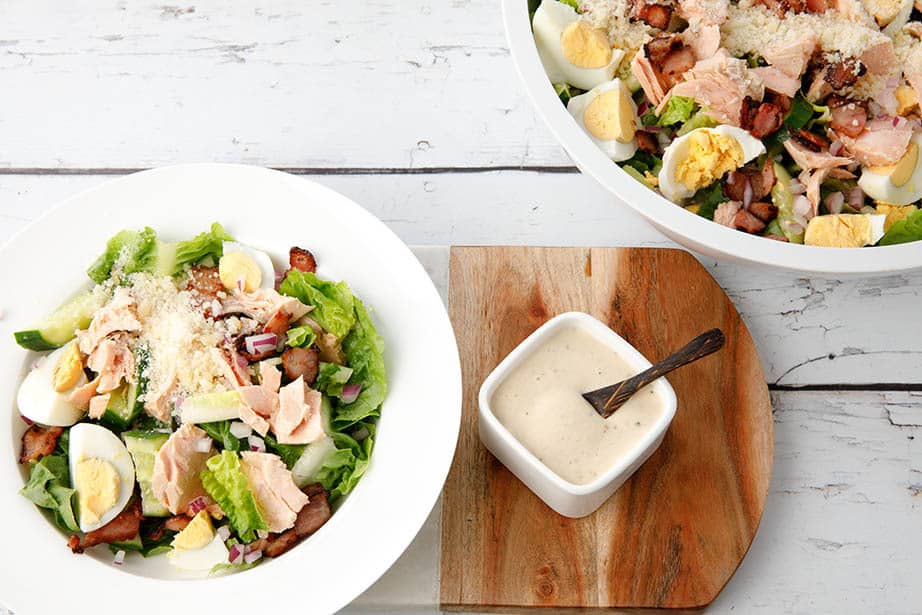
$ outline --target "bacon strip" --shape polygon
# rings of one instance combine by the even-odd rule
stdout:
[[[313,384],[317,377],[319,372],[319,354],[315,349],[301,348],[289,348],[282,355],[282,365],[286,376],[293,381],[299,377],[303,377],[305,382],[309,385]]]
[[[289,260],[290,268],[296,270],[304,272],[316,272],[316,260],[311,252],[305,249],[295,246],[290,249],[289,254]]]
[[[26,463],[39,460],[41,457],[52,454],[63,431],[63,427],[47,427],[36,424],[32,424],[22,436],[22,447],[19,459],[19,463]]]
[[[68,545],[74,553],[81,553],[86,549],[99,544],[132,540],[138,534],[142,515],[140,499],[134,498],[118,516],[102,527],[85,535],[82,539],[75,535],[69,539]]]

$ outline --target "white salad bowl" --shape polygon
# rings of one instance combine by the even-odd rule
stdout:
[[[480,437],[486,448],[552,509],[564,516],[576,518],[589,515],[601,506],[659,447],[677,410],[677,398],[672,387],[663,376],[649,385],[663,400],[665,407],[662,414],[635,445],[610,468],[593,481],[582,485],[573,484],[552,471],[521,443],[498,419],[491,408],[493,394],[509,373],[559,329],[569,327],[579,327],[612,349],[626,361],[636,374],[652,366],[650,361],[628,342],[596,318],[581,312],[567,312],[553,318],[537,329],[508,354],[485,380],[479,392],[479,429]]]
[[[682,245],[709,256],[787,270],[835,277],[861,275],[881,275],[922,267],[922,241],[892,246],[864,248],[827,248],[789,244],[751,235],[728,228],[687,211],[646,187],[630,176],[602,153],[569,114],[552,87],[538,55],[530,23],[527,0],[502,0],[502,9],[507,38],[513,59],[528,96],[552,133],[582,172],[591,176],[620,200],[638,212],[662,233]]]
[[[7,417],[0,421],[0,505],[3,509],[5,558],[0,566],[0,604],[20,615],[55,613],[83,614],[242,613],[277,612],[331,613],[348,604],[383,574],[409,545],[437,500],[453,457],[460,424],[461,378],[457,348],[448,315],[431,280],[408,248],[380,221],[349,199],[319,184],[276,171],[236,165],[187,165],[150,170],[115,180],[65,200],[0,248],[0,278],[3,282],[0,325],[0,394]],[[369,470],[326,525],[290,552],[239,574],[186,580],[161,557],[146,559],[130,554],[121,570],[112,565],[112,556],[104,546],[81,556],[71,554],[64,536],[30,501],[18,494],[26,474],[16,461],[24,426],[15,408],[15,392],[35,354],[19,349],[12,333],[38,320],[87,283],[85,269],[104,248],[107,239],[120,229],[150,226],[166,239],[185,239],[205,230],[217,220],[240,241],[268,251],[279,267],[286,264],[289,246],[308,247],[316,256],[320,276],[345,281],[372,310],[372,319],[385,342],[388,389]]]

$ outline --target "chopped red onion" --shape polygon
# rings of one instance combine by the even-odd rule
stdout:
[[[228,559],[229,563],[234,564],[238,563],[244,557],[245,546],[241,544],[235,544],[230,548],[229,553]]]
[[[20,417],[26,425],[31,426],[34,424],[34,421],[22,415],[20,415]]]
[[[124,550],[118,550],[115,554],[113,561],[113,565],[119,566],[123,565],[126,554]]]
[[[278,336],[273,333],[263,333],[246,337],[244,341],[248,354],[256,355],[266,350],[275,348],[278,341]]]
[[[865,196],[861,187],[860,186],[856,186],[850,190],[847,196],[847,203],[854,209],[860,209],[863,205]]]
[[[247,438],[247,440],[251,450],[257,452],[265,452],[266,448],[265,441],[259,436],[252,435]]]
[[[243,292],[245,281],[243,278],[238,278],[236,282],[237,287],[238,291]]]
[[[645,132],[652,133],[656,133],[660,132],[660,126],[656,125],[647,125],[649,126],[645,126],[641,129]]]
[[[242,439],[249,437],[253,432],[252,427],[244,422],[239,421],[235,421],[230,424],[229,431],[235,438]]]
[[[216,529],[216,534],[222,542],[227,541],[230,536],[230,529],[226,524],[221,526]]]
[[[256,530],[256,533],[258,538],[263,539],[268,538],[269,534],[269,532],[268,531],[259,529],[260,530]]]
[[[243,559],[246,564],[251,564],[257,561],[262,558],[262,550],[255,550],[246,554]]]
[[[748,178],[746,178],[745,181],[743,197],[743,207],[747,209],[752,202],[754,195],[752,185]]]
[[[645,115],[649,110],[651,106],[647,100],[643,100],[638,108],[638,116]]]
[[[201,511],[207,508],[207,502],[203,496],[198,496],[189,503],[189,509],[193,514],[197,514]],[[206,451],[199,451],[202,452],[208,452]]]
[[[831,193],[824,199],[824,203],[830,214],[837,214],[841,213],[845,202],[845,195],[841,192],[837,191]]]
[[[830,144],[829,151],[830,155],[834,156],[838,156],[841,152],[845,145],[839,140],[835,140]]]
[[[341,399],[344,404],[349,404],[355,402],[361,392],[362,386],[359,382],[356,384],[348,384],[343,387]]]
[[[196,442],[196,451],[202,453],[207,453],[211,451],[212,443],[211,437],[206,439],[203,439]]]
[[[789,184],[789,188],[790,192],[794,195],[800,195],[806,193],[806,188],[797,178],[791,180]]]

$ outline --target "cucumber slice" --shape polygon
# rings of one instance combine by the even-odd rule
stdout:
[[[140,552],[143,548],[143,544],[139,533],[132,539],[128,541],[121,541],[108,543],[110,550],[115,551],[122,550],[127,552],[131,551]]]
[[[134,460],[136,479],[140,489],[142,501],[142,515],[149,517],[160,517],[169,516],[169,511],[154,495],[152,491],[152,479],[154,467],[154,461],[158,451],[169,438],[169,433],[157,431],[130,431],[122,434],[126,447]]]
[[[135,352],[136,374],[135,383],[127,383],[112,393],[109,404],[101,418],[102,422],[119,431],[126,429],[134,422],[143,410],[144,403],[143,399],[147,389],[146,371],[149,360],[149,349],[145,346],[139,346]]]
[[[321,440],[307,445],[301,455],[295,463],[291,470],[294,482],[300,488],[317,481],[315,477],[328,458],[336,452],[335,444],[331,437],[328,435]],[[332,410],[332,405],[329,399],[325,394],[322,398],[321,410],[322,424],[325,432],[329,434],[331,430],[330,421]]]
[[[32,328],[15,332],[14,336],[17,343],[24,348],[37,351],[48,350],[62,346],[74,338],[77,330],[88,328],[94,313],[105,303],[107,296],[105,292],[97,288],[78,295],[59,307],[50,315]]]
[[[243,402],[238,392],[233,390],[199,395],[185,399],[182,405],[181,415],[183,423],[191,423],[195,424],[206,423],[228,420],[238,420]]]

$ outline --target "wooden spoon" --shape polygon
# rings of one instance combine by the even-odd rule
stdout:
[[[722,348],[725,342],[725,336],[720,329],[714,328],[700,335],[675,352],[646,370],[624,381],[582,394],[583,398],[591,404],[598,414],[607,419],[641,388],[674,370],[711,354]]]

